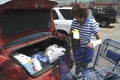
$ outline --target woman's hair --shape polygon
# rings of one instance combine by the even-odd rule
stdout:
[[[72,9],[72,13],[73,17],[79,17],[81,20],[80,24],[83,25],[85,22],[87,18],[88,14],[88,7],[84,4],[75,4]]]

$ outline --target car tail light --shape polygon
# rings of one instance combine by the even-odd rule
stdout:
[[[9,60],[7,60],[1,65],[0,70],[2,73],[2,80],[24,80],[28,77],[27,76],[23,70],[18,66],[11,61]]]

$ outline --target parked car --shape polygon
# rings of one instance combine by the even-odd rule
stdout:
[[[117,13],[115,10],[115,9],[99,8],[94,8],[93,10],[92,8],[94,16],[97,22],[98,21],[99,22],[101,27],[106,27],[110,25],[110,23],[116,23],[116,19]]]
[[[57,30],[61,33],[68,35],[68,33],[69,33],[72,22],[73,16],[72,18],[71,11],[72,7],[56,7],[54,8],[53,9],[53,13],[55,25],[56,30]],[[116,12],[113,10],[107,10],[109,9],[103,11],[103,10],[96,9],[92,9],[93,13],[94,18],[95,16],[96,21],[100,23],[100,27],[105,27],[109,26],[110,23],[115,23],[116,21]],[[110,12],[111,11],[113,12]]]
[[[68,33],[69,33],[72,22],[73,16],[72,18],[71,11],[72,7],[57,7],[53,8],[53,14],[55,26],[56,30],[61,33],[68,35]]]
[[[61,56],[61,57],[69,68],[68,62],[69,64],[70,60],[70,54],[69,56],[70,48],[69,41],[67,36],[59,33],[55,30],[55,27],[52,15],[52,11],[51,13],[53,7],[56,6],[56,2],[52,1],[44,0],[12,0],[10,1],[5,3],[1,5],[0,6],[0,80],[61,80],[60,74],[59,70],[60,72],[59,62],[57,58],[54,62],[48,64],[43,68],[39,71],[35,71],[34,73],[33,63],[32,65],[31,57],[37,53],[43,53],[43,56],[47,47],[55,44],[64,48],[65,48],[65,55]]]

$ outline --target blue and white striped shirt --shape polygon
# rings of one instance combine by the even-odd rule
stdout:
[[[99,25],[94,18],[93,18],[89,16],[88,15],[87,19],[83,25],[82,27],[79,22],[78,23],[76,19],[73,19],[72,25],[71,26],[71,30],[74,29],[78,29],[80,34],[81,44],[80,46],[83,47],[87,47],[87,45],[90,41],[94,39],[94,34],[100,31]]]

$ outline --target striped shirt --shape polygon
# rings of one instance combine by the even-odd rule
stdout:
[[[99,25],[94,18],[93,18],[89,16],[88,15],[87,19],[83,25],[82,27],[79,22],[78,23],[76,19],[73,19],[72,25],[71,26],[71,30],[74,29],[78,29],[80,34],[81,44],[80,46],[83,47],[87,47],[87,45],[90,41],[94,39],[94,34],[100,31]]]

